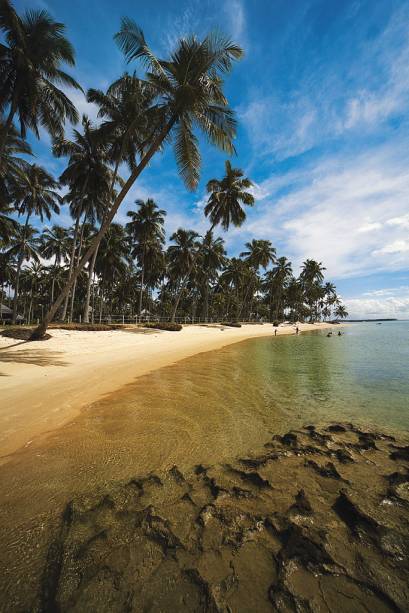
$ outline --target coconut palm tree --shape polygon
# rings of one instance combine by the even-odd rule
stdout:
[[[271,280],[275,290],[275,298],[276,304],[275,319],[278,320],[282,305],[282,300],[286,286],[292,275],[292,266],[290,261],[286,257],[282,256],[276,260],[276,262],[271,272]]]
[[[215,179],[211,179],[207,184],[207,191],[210,195],[204,210],[206,217],[209,217],[211,224],[210,231],[212,231],[216,225],[221,225],[223,229],[227,231],[231,224],[239,228],[245,220],[246,215],[243,205],[250,206],[254,206],[254,196],[247,190],[252,187],[252,182],[244,176],[243,170],[232,168],[231,163],[227,160],[225,163],[225,175],[221,180]]]
[[[348,318],[348,312],[343,304],[338,304],[336,307],[334,315],[339,319],[345,319],[347,316]]]
[[[67,229],[57,225],[53,225],[51,229],[47,227],[43,230],[40,240],[41,250],[41,255],[48,260],[54,258],[54,269],[55,271],[62,261],[68,261],[69,254],[68,235]],[[53,302],[54,296],[55,280],[53,277],[51,288],[51,302]]]
[[[63,201],[57,190],[59,183],[43,168],[35,164],[29,164],[23,173],[20,174],[18,184],[15,188],[14,194],[15,204],[18,214],[26,216],[26,223],[27,225],[32,215],[38,216],[43,223],[44,217],[50,220],[52,213],[58,214],[60,210],[59,204]]]
[[[5,207],[13,202],[13,194],[21,173],[25,170],[28,164],[20,155],[31,155],[31,149],[28,143],[20,137],[14,127],[12,126],[5,137],[4,147],[0,152],[0,205],[4,212]],[[0,120],[0,140],[5,128],[4,123]]]
[[[169,238],[175,243],[169,246],[168,250],[169,270],[170,278],[175,282],[176,288],[176,296],[171,315],[171,322],[175,321],[176,314],[180,300],[185,289],[194,265],[196,261],[198,252],[200,248],[200,244],[198,240],[199,235],[194,231],[180,228]]]
[[[206,36],[203,40],[191,37],[181,39],[168,61],[158,59],[151,51],[140,28],[130,18],[123,18],[121,29],[115,37],[128,62],[140,60],[147,66],[146,80],[155,90],[155,99],[152,106],[160,126],[155,120],[151,138],[116,198],[94,240],[82,258],[64,289],[33,334],[33,338],[42,337],[51,321],[80,272],[90,258],[105,234],[127,193],[153,157],[172,137],[177,165],[183,181],[191,190],[196,187],[199,179],[200,159],[197,137],[193,128],[198,127],[211,143],[230,155],[234,152],[233,139],[235,135],[236,123],[223,92],[223,75],[231,71],[234,60],[241,58],[242,49],[219,34]]]
[[[70,202],[70,212],[75,221],[74,240],[73,240],[68,280],[71,278],[75,264],[81,260],[81,250],[77,244],[81,217],[83,217],[83,223],[93,223],[97,220],[101,222],[108,208],[109,202],[108,195],[111,189],[112,173],[108,163],[107,150],[107,144],[100,138],[98,132],[85,114],[82,119],[82,131],[74,129],[72,133],[72,139],[60,138],[55,141],[53,147],[53,152],[56,157],[69,157],[68,165],[60,177],[61,183],[70,186],[70,192],[64,198]],[[84,305],[84,322],[88,321],[90,290],[97,251],[95,251],[89,265],[87,294]],[[63,321],[66,316],[69,298],[69,292],[65,297],[62,315]],[[71,306],[74,304],[76,284],[74,280],[71,295]]]
[[[0,153],[4,150],[7,136],[12,128],[14,118],[18,117],[21,135],[24,139],[28,128],[39,138],[39,126],[43,127],[53,136],[61,134],[66,119],[75,123],[78,118],[75,106],[58,86],[61,85],[81,89],[78,83],[60,67],[64,64],[72,66],[75,64],[73,47],[65,36],[65,26],[61,23],[55,22],[46,10],[28,10],[20,18],[9,0],[2,0],[0,4],[0,29],[3,35],[0,47],[0,112],[5,118],[4,129],[0,136]]]
[[[268,265],[275,260],[276,251],[270,241],[261,239],[253,239],[245,244],[247,251],[240,253],[240,257],[243,257],[248,265],[253,269],[255,274],[252,277],[253,283],[248,285],[242,305],[242,309],[250,293],[249,312],[251,312],[253,299],[255,290],[255,286],[259,284],[259,281],[257,273],[260,267],[266,269]]]
[[[10,215],[15,212],[14,207],[10,206],[5,203],[0,201],[0,248],[4,247],[8,245],[12,237],[13,233],[16,228],[16,222]]]
[[[6,253],[9,258],[16,258],[17,263],[15,276],[14,293],[13,307],[12,324],[16,323],[19,296],[19,287],[21,270],[24,260],[28,261],[33,260],[36,262],[40,261],[38,231],[26,222],[24,225],[18,225],[10,242],[10,246]]]
[[[110,308],[108,309],[112,315],[112,304],[114,285],[125,273],[129,263],[129,249],[128,238],[125,229],[122,225],[114,223],[105,235],[99,247],[98,253],[98,257],[95,264],[95,271],[101,278],[101,282],[106,291]]]
[[[308,259],[303,263],[300,277],[300,281],[302,284],[305,296],[305,299],[310,309],[310,317],[312,321],[318,317],[318,304],[323,295],[322,283],[324,279],[324,274],[322,273],[326,270],[323,266],[321,262],[318,262],[312,259]]]
[[[140,317],[142,309],[142,300],[144,289],[146,260],[150,246],[154,246],[163,245],[165,240],[164,227],[163,229],[166,213],[166,211],[159,209],[154,200],[149,198],[145,201],[136,199],[135,203],[138,207],[138,211],[128,211],[127,215],[132,220],[126,224],[126,228],[132,241],[136,242],[132,251],[132,257],[136,257],[141,268],[141,275],[138,312]]]
[[[199,277],[203,278],[204,294],[204,317],[207,322],[209,314],[209,283],[216,280],[218,271],[222,269],[226,263],[226,254],[224,246],[224,240],[220,237],[214,238],[212,232],[208,231],[205,235],[201,243],[198,259]]]
[[[267,268],[269,264],[275,261],[276,251],[269,240],[253,239],[245,244],[247,251],[240,253],[240,257],[244,257],[248,264],[257,270],[261,267],[265,269]]]
[[[138,156],[142,156],[149,143],[152,139],[153,129],[156,124],[160,130],[160,117],[154,104],[157,89],[133,75],[125,73],[118,80],[111,84],[106,93],[93,89],[88,90],[87,99],[99,107],[98,116],[102,121],[98,130],[99,136],[103,142],[107,144],[109,157],[114,166],[114,182],[118,172],[119,164],[124,161],[131,171],[136,167]]]
[[[229,300],[226,306],[226,317],[230,317],[230,306],[235,306],[236,313],[235,317],[237,318],[242,309],[242,306],[244,299],[242,295],[246,291],[247,287],[246,283],[249,279],[249,265],[239,258],[234,257],[229,259],[225,268],[220,277],[220,284],[228,289],[229,296]]]
[[[34,302],[39,291],[39,285],[44,278],[45,270],[42,264],[38,261],[34,260],[27,267],[22,270],[21,274],[22,282],[25,281],[26,286],[29,299],[29,303],[27,315],[27,320],[29,324],[34,310],[35,313],[35,307]]]

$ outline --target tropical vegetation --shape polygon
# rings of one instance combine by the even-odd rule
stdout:
[[[249,239],[240,255],[228,256],[222,234],[245,223],[248,209],[256,205],[253,182],[228,158],[222,176],[208,180],[204,215],[209,222],[204,236],[187,227],[166,235],[166,202],[157,202],[152,198],[135,202],[122,225],[115,216],[132,187],[153,157],[171,145],[180,177],[189,191],[197,188],[201,170],[200,135],[229,158],[235,154],[236,119],[224,93],[224,79],[244,53],[240,47],[220,34],[210,34],[201,40],[194,36],[182,38],[167,59],[159,58],[151,50],[141,29],[130,18],[124,18],[114,39],[134,72],[123,74],[104,91],[91,88],[85,95],[99,109],[96,123],[78,113],[67,90],[81,87],[65,69],[75,65],[75,54],[62,24],[56,21],[44,10],[31,10],[19,16],[9,0],[2,0],[0,7],[0,155],[0,302],[12,309],[12,321],[39,322],[35,337],[42,337],[51,322],[161,321],[165,322],[224,321],[234,325],[240,320],[312,320],[347,317],[334,285],[325,281],[323,264],[308,258],[297,275],[289,259],[279,254],[269,239]],[[52,155],[63,160],[65,168],[58,178],[33,160],[27,134],[39,138],[43,129],[52,139]],[[136,69],[139,62],[144,71],[142,79]]]

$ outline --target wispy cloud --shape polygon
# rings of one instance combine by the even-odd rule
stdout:
[[[407,110],[409,103],[409,10],[407,4],[394,14],[389,24],[376,38],[357,45],[355,56],[350,58],[348,66],[343,65],[337,66],[335,57],[331,62],[312,62],[307,72],[300,75],[298,79],[285,87],[275,87],[273,92],[266,90],[266,84],[254,89],[251,98],[238,109],[239,115],[248,132],[250,141],[257,155],[272,155],[277,161],[300,154],[322,144],[339,138],[344,134],[353,132],[355,138],[378,131],[393,117],[400,119],[401,113]],[[308,32],[308,24],[303,26]]]
[[[240,242],[253,235],[260,238],[269,238],[298,265],[308,256],[324,262],[330,276],[337,278],[369,274],[377,271],[398,270],[409,266],[409,247],[407,241],[406,213],[409,199],[409,158],[404,140],[399,147],[388,145],[354,156],[344,154],[329,156],[300,170],[273,176],[258,184],[259,199],[254,210],[250,211],[247,224],[240,229],[229,233],[228,238],[229,243]]]

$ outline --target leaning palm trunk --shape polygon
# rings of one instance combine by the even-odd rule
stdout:
[[[182,283],[174,304],[171,316],[171,323],[175,322],[176,315],[179,305],[182,296],[185,290],[190,273],[190,270],[187,275],[185,277]]]
[[[186,288],[186,286],[194,266],[196,259],[195,255],[194,257],[193,255],[191,263],[187,272],[182,282],[172,311],[171,320],[172,324],[175,320],[175,319],[178,307],[182,296]]]
[[[34,330],[31,339],[36,339],[41,338],[45,335],[47,328],[66,297],[81,271],[90,259],[102,239],[110,227],[112,221],[125,197],[136,180],[142,172],[168,135],[176,121],[176,117],[172,117],[168,123],[154,141],[145,156],[131,174],[121,190],[100,229],[92,241],[73,273],[55,302],[47,313],[38,327]]]
[[[139,302],[138,313],[139,317],[141,316],[142,308],[142,303],[144,287],[145,265],[145,244],[143,250],[141,273],[141,283],[139,297]]]
[[[81,230],[79,243],[78,248],[78,252],[76,256],[75,262],[77,266],[79,261],[80,261],[83,243],[84,231],[85,226],[86,222],[86,216],[84,216],[83,222]],[[72,287],[71,294],[70,310],[69,317],[69,321],[73,321],[74,308],[76,291],[77,283],[77,278],[75,280]]]
[[[76,221],[73,239],[73,243],[71,253],[68,281],[72,280],[71,279],[74,266],[76,246],[77,239],[79,226],[80,217],[80,213],[78,213]],[[69,291],[65,297],[63,309],[61,317],[61,321],[65,321],[68,306],[69,298]],[[53,304],[53,299],[52,302]]]
[[[83,317],[83,323],[89,323],[89,312],[91,293],[91,289],[94,272],[94,269],[99,247],[99,244],[95,250],[89,265],[88,277],[86,297],[84,306]]]

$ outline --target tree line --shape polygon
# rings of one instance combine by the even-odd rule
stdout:
[[[135,72],[123,74],[104,91],[91,89],[86,92],[87,99],[98,107],[99,123],[94,125],[85,115],[81,118],[64,89],[81,87],[63,68],[75,64],[74,49],[66,37],[65,28],[42,9],[18,15],[9,0],[0,2],[0,122],[0,302],[11,304],[14,323],[21,312],[26,321],[41,321],[32,338],[42,337],[52,319],[98,321],[114,316],[196,320],[281,319],[304,320],[347,316],[333,284],[324,281],[324,266],[313,260],[306,260],[297,278],[288,259],[278,256],[270,240],[251,239],[239,257],[228,257],[219,230],[243,225],[247,208],[255,205],[251,180],[226,160],[223,177],[207,181],[208,197],[204,212],[209,224],[203,237],[191,229],[180,228],[165,241],[165,212],[151,199],[136,201],[125,225],[113,222],[120,205],[153,156],[172,145],[179,173],[188,189],[194,190],[199,182],[201,162],[198,133],[230,157],[235,151],[236,119],[223,92],[224,78],[242,56],[242,48],[218,33],[200,40],[194,36],[181,39],[168,59],[157,58],[148,45],[141,29],[130,18],[123,18],[115,40],[129,64],[141,63],[146,73],[142,79]],[[26,139],[28,131],[39,137],[41,128],[51,135],[53,156],[65,159],[66,165],[58,179],[30,159],[32,152]],[[62,207],[67,207],[74,224],[69,229],[57,223],[49,227],[46,222],[57,217]]]

